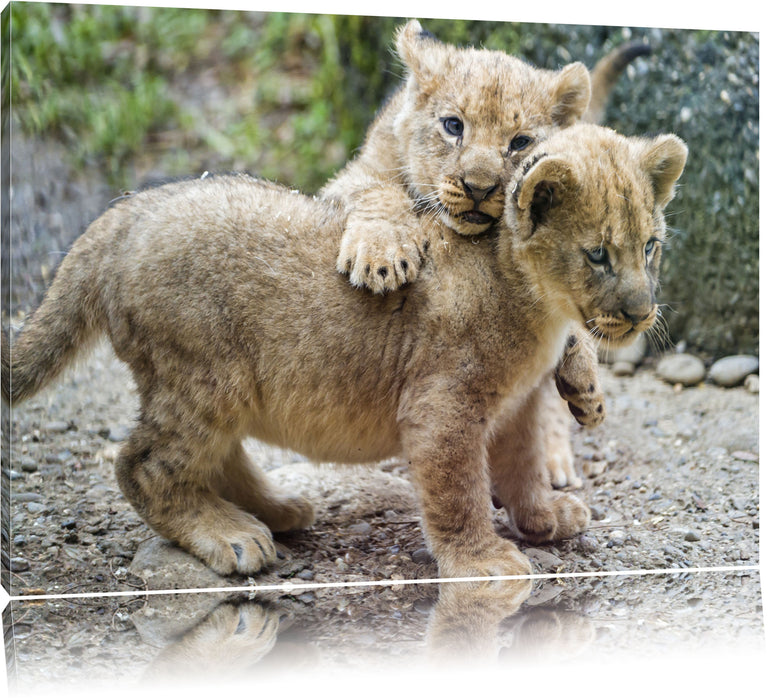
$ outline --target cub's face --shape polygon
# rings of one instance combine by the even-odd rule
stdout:
[[[410,22],[398,34],[397,49],[409,72],[404,105],[393,125],[404,165],[403,175],[420,209],[436,213],[447,226],[464,235],[474,235],[486,231],[503,213],[505,187],[520,162],[532,153],[551,132],[574,123],[586,109],[590,95],[589,74],[583,64],[573,64],[558,72],[538,70],[511,56],[495,51],[455,48],[424,35],[418,22]]]
[[[528,275],[538,291],[550,303],[586,325],[592,335],[614,346],[626,344],[653,325],[659,313],[655,295],[665,230],[663,207],[673,198],[674,184],[684,168],[688,149],[678,137],[667,135],[653,139],[625,138],[608,129],[581,124],[551,137],[516,176],[505,212],[504,245],[509,244],[513,264],[520,265],[521,258],[527,263]]]

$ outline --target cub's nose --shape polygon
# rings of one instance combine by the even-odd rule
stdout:
[[[648,321],[650,317],[653,313],[654,305],[650,303],[648,306],[630,307],[627,309],[621,309],[621,315],[635,327]]]
[[[474,201],[478,205],[484,200],[497,188],[497,184],[492,184],[494,185],[484,187],[471,184],[464,181],[463,183],[463,187],[468,196],[470,196]]]

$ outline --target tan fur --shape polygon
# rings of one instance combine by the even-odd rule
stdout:
[[[637,57],[651,54],[651,46],[641,41],[632,41],[621,45],[612,50],[597,62],[591,72],[591,98],[587,109],[582,119],[588,123],[601,124],[611,92],[615,84],[627,66]]]
[[[450,46],[426,35],[417,21],[412,21],[397,31],[396,48],[406,70],[405,83],[370,127],[360,154],[321,191],[322,196],[339,200],[349,212],[336,266],[353,284],[384,294],[414,280],[425,258],[429,226],[426,219],[435,215],[463,236],[484,232],[503,214],[504,187],[520,162],[530,155],[551,132],[575,123],[589,107],[591,85],[586,68],[576,62],[557,72],[539,70],[503,52]],[[556,370],[558,390],[579,423],[591,427],[603,422],[606,406],[598,384],[596,352],[590,348],[579,349],[586,343],[578,333],[579,341],[568,345],[575,356],[563,359]],[[555,393],[543,392],[539,409],[555,429],[547,432],[548,467],[554,487],[582,486],[574,470],[567,413]],[[617,76],[638,51],[617,49],[594,67],[592,86],[595,116],[600,113]],[[445,131],[444,118],[459,117],[464,131],[458,140]],[[528,137],[531,141],[517,151],[510,148],[515,137]],[[473,211],[487,214],[484,224],[471,220]]]
[[[336,266],[357,286],[365,286],[376,292],[390,291],[416,278],[428,244],[428,227],[417,213],[425,211],[462,235],[476,235],[487,231],[502,214],[505,188],[518,164],[553,130],[574,124],[587,108],[590,97],[589,71],[579,62],[557,71],[539,70],[515,57],[499,51],[455,47],[439,41],[424,32],[419,22],[412,20],[397,31],[396,50],[406,70],[406,81],[371,124],[359,155],[320,192],[323,197],[337,200],[350,212]],[[445,119],[459,119],[463,131],[459,137],[445,131]],[[516,137],[527,137],[528,143],[517,148],[510,147]]]
[[[333,267],[347,214],[341,207],[243,176],[223,176],[168,185],[125,198],[94,222],[66,256],[48,293],[11,350],[11,400],[20,400],[50,381],[78,349],[69,338],[85,343],[99,333],[108,333],[118,356],[130,365],[141,397],[139,421],[117,460],[117,477],[124,493],[150,525],[222,573],[258,571],[276,558],[270,529],[303,528],[312,521],[312,508],[302,498],[274,495],[264,477],[256,475],[239,443],[248,436],[287,447],[320,461],[369,462],[400,454],[408,460],[421,505],[425,534],[443,577],[527,573],[530,564],[513,543],[497,536],[490,517],[491,484],[517,530],[536,540],[578,532],[588,523],[588,509],[570,494],[553,495],[542,455],[543,442],[530,436],[531,403],[563,352],[570,327],[590,320],[589,326],[622,342],[651,319],[660,243],[645,261],[646,242],[664,236],[662,209],[684,164],[686,149],[677,138],[626,139],[601,128],[579,126],[553,135],[510,187],[501,232],[474,239],[460,236],[437,222],[430,233],[428,260],[414,285],[383,296],[353,288]],[[609,248],[611,271],[592,264],[584,252],[603,243]]]

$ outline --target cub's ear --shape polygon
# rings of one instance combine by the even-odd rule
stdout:
[[[397,30],[395,42],[397,52],[401,60],[411,73],[421,84],[434,73],[440,54],[440,49],[445,46],[429,32],[425,31],[417,20],[411,20]]]
[[[554,104],[552,110],[552,119],[554,124],[560,127],[567,127],[578,121],[587,109],[591,96],[591,82],[589,70],[581,62],[575,62],[564,67],[557,75],[553,96]]]
[[[646,141],[644,150],[641,160],[642,166],[652,182],[656,204],[661,207],[665,206],[674,197],[675,191],[674,185],[683,171],[688,154],[688,148],[682,140],[671,134],[658,136]]]
[[[513,194],[518,210],[518,217],[522,220],[527,213],[530,220],[530,228],[523,231],[523,237],[529,237],[546,218],[549,211],[563,202],[570,191],[577,186],[578,180],[571,164],[560,156],[543,156],[523,173],[517,180],[513,190]]]

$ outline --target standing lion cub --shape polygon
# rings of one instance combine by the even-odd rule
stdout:
[[[686,146],[674,136],[630,140],[600,127],[577,126],[551,136],[508,186],[503,223],[497,232],[475,239],[460,237],[438,222],[431,232],[428,260],[413,285],[382,296],[354,288],[333,268],[346,216],[341,207],[244,176],[221,176],[167,185],[120,200],[87,229],[64,259],[43,302],[3,360],[2,385],[5,398],[22,400],[55,378],[81,348],[104,332],[132,371],[140,394],[140,416],[115,465],[122,490],[148,524],[223,574],[256,572],[276,559],[271,533],[310,525],[314,510],[301,496],[280,496],[250,463],[241,444],[247,435],[296,450],[315,460],[364,463],[400,454],[408,460],[421,505],[424,531],[442,577],[526,574],[530,564],[514,543],[496,535],[491,519],[491,492],[503,503],[516,530],[569,536],[587,526],[589,511],[574,495],[552,491],[544,473],[542,429],[533,407],[545,385],[541,381],[562,354],[570,325],[586,324],[592,334],[620,344],[651,325],[656,313],[654,294],[664,232],[663,211],[686,160]],[[512,448],[519,436],[520,455]]]

